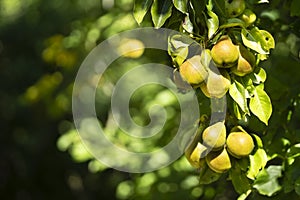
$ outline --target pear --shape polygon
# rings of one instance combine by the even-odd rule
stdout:
[[[225,148],[223,150],[216,152],[210,152],[206,157],[206,161],[208,166],[214,171],[218,173],[223,173],[230,169],[231,167],[231,163],[230,158]]]
[[[245,9],[241,16],[240,17],[245,23],[246,27],[250,26],[252,24],[256,21],[256,15],[253,11],[249,9]]]
[[[206,147],[199,142],[198,142],[196,146],[197,147],[191,148],[189,147],[187,151],[186,150],[185,155],[187,159],[192,166],[196,168],[201,168],[204,164],[205,161],[204,158],[206,154],[207,147]]]
[[[208,74],[206,69],[201,63],[201,57],[200,55],[196,55],[187,60],[180,66],[179,71],[183,79],[184,80],[190,84],[194,85],[198,85],[204,81],[207,77]]]
[[[237,60],[238,62],[239,55],[239,51],[237,46],[233,44],[231,39],[229,38],[231,37],[224,35],[226,36],[222,36],[218,42],[212,47],[211,51],[211,55],[213,60],[218,67],[225,68],[229,68],[236,64]]]
[[[232,132],[229,134],[227,139],[226,142],[228,152],[233,156],[237,158],[239,158],[247,156],[253,151],[254,147],[254,143],[252,138],[249,134],[245,132],[240,131],[238,132]]]
[[[240,45],[239,46],[239,57],[237,65],[231,68],[231,71],[235,74],[239,76],[244,76],[252,72],[255,64],[255,59],[256,61],[254,54],[247,50],[244,46]]]
[[[220,72],[215,72],[211,70],[209,70],[208,79],[207,77],[206,83],[202,83],[200,86],[200,88],[204,94],[206,96],[210,98],[222,98],[227,92],[231,84],[231,80],[229,75],[227,71],[225,70],[220,70]]]
[[[225,0],[225,10],[227,14],[227,16],[231,18],[236,17],[242,14],[245,9],[246,5],[245,6],[245,1],[243,0]]]
[[[209,147],[216,151],[222,149],[226,141],[226,128],[224,123],[222,122],[218,122],[208,127],[203,131],[202,136],[203,143]]]
[[[126,38],[122,40],[121,39],[120,44],[117,50],[120,54],[121,55],[128,58],[138,58],[142,56],[144,52],[145,48],[145,46],[143,42],[139,40],[135,39]]]

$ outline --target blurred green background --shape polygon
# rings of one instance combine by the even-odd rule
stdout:
[[[198,185],[198,172],[189,166],[184,157],[165,168],[154,172],[143,174],[131,174],[110,169],[95,160],[82,146],[73,125],[71,105],[72,88],[78,68],[85,57],[97,44],[116,33],[138,27],[132,15],[133,0],[55,0],[51,1],[35,0],[0,0],[0,120],[1,124],[0,145],[0,199],[20,199],[24,200],[39,199],[202,199],[233,199],[237,197],[231,185],[227,184],[224,177],[218,183],[202,186]],[[300,25],[299,18],[290,16],[290,1],[285,1],[284,7],[280,1],[272,1],[271,6],[264,6],[256,12],[261,17],[260,26],[270,31],[275,37],[277,44],[270,60],[263,64],[269,75],[266,87],[273,101],[274,113],[270,123],[269,131],[273,133],[265,141],[279,140],[284,132],[288,134],[284,136],[292,145],[300,141],[299,110],[300,94],[299,90],[300,80],[299,48],[300,44]],[[101,113],[98,120],[104,125],[110,118],[110,99],[112,85],[125,71],[135,66],[148,62],[169,63],[170,59],[167,54],[148,50],[141,58],[129,59],[121,58],[115,61],[104,77],[97,92],[96,107]],[[163,145],[176,130],[178,105],[163,87],[146,87],[135,95],[131,102],[131,111],[135,121],[142,125],[147,123],[148,117],[147,108],[154,103],[160,102],[167,96],[169,100],[163,103],[168,107],[169,121],[164,128],[164,132],[171,134],[155,141],[155,145]],[[142,151],[153,148],[146,143],[142,147],[140,141],[133,142],[116,127],[108,127],[111,132],[110,137],[122,146]],[[280,143],[276,149],[269,148],[270,155],[282,148]],[[151,22],[146,20],[141,26],[151,26]],[[261,129],[265,129],[264,125],[250,124]]]

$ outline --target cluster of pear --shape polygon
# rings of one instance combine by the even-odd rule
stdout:
[[[237,17],[241,19],[245,24],[246,27],[251,25],[252,24],[256,21],[256,16],[254,12],[246,7],[246,5],[245,0],[225,0],[225,10],[228,18],[233,18]]]
[[[201,55],[194,55],[193,57],[189,58],[179,67],[179,71],[181,76],[184,81],[190,84],[195,87],[200,87],[202,91],[207,97],[212,98],[220,98],[224,96],[228,90],[231,84],[230,73],[239,76],[244,76],[252,72],[255,66],[256,58],[254,54],[241,44],[237,45],[233,44],[233,43],[229,36],[223,35],[218,41],[211,49],[206,49],[202,51]],[[205,63],[205,60],[209,60],[210,57],[215,64],[216,65],[211,65],[209,62]]]
[[[234,74],[238,76],[243,76],[252,72],[254,68],[256,59],[254,54],[241,44],[237,45],[234,45],[230,37],[224,34],[212,48],[211,51],[211,55],[214,62],[219,68],[230,68],[230,71]]]
[[[202,133],[202,142],[198,141],[196,143],[194,142],[188,147],[185,153],[186,156],[191,165],[197,168],[202,168],[206,163],[210,169],[217,173],[223,173],[227,171],[231,168],[231,161],[232,157],[239,159],[248,156],[253,150],[255,146],[252,138],[250,134],[243,130],[237,129],[233,129],[227,136],[226,129],[224,122],[218,122],[207,127]]]
[[[195,87],[200,87],[203,93],[210,98],[220,98],[224,96],[228,90],[231,84],[230,75],[231,74],[238,76],[244,76],[252,72],[256,64],[256,59],[255,55],[242,44],[234,44],[228,35],[222,35],[212,47],[211,49],[205,49],[201,55],[195,55],[187,59],[179,68],[180,75],[184,81]],[[245,26],[249,26],[255,22],[256,16],[250,9],[246,8],[245,1],[243,0],[225,0],[225,10],[229,18],[238,17],[244,22]],[[208,56],[211,57],[216,67],[213,67],[208,63],[203,62],[203,58]]]
[[[210,97],[220,98],[225,95],[229,88],[231,83],[230,76],[226,70],[222,69],[217,69],[210,66],[209,62],[204,62],[211,59],[211,52],[208,48],[199,55],[195,55],[187,60],[179,67],[179,71],[181,76],[184,81],[190,84],[195,88],[200,87],[202,91],[207,97],[212,98]]]

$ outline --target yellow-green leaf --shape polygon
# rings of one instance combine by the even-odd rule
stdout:
[[[219,26],[219,21],[218,17],[212,10],[212,1],[210,0],[207,6],[207,13],[210,18],[207,18],[206,21],[208,29],[208,37],[211,38],[215,33],[218,30]]]
[[[279,185],[278,178],[282,177],[282,166],[272,165],[271,165],[266,169],[262,170],[258,175],[257,178],[254,183],[253,187],[257,189],[260,194],[269,196],[269,197],[273,195],[280,190],[281,190],[281,186]]]
[[[239,106],[243,112],[248,114],[249,113],[248,104],[247,106],[247,101],[246,97],[249,96],[245,93],[247,93],[247,91],[242,84],[235,80],[234,80],[231,85],[229,89],[229,93],[230,95],[233,99]]]
[[[263,48],[267,51],[271,50],[269,49],[274,49],[275,47],[275,41],[273,37],[268,31],[264,30],[259,30],[257,34],[259,35],[257,36],[259,39],[261,43]]]
[[[247,177],[250,179],[254,180],[260,171],[260,170],[264,168],[268,160],[268,158],[266,152],[261,148],[260,148],[256,150],[256,151],[253,155],[249,155],[250,165],[249,169],[247,173]]]
[[[252,91],[253,96],[250,100],[250,104],[249,104],[251,112],[255,115],[263,122],[267,125],[268,125],[268,121],[272,113],[272,106],[270,98],[261,86],[257,86],[253,92]]]
[[[256,29],[251,29],[250,31],[246,29],[242,29],[241,34],[244,45],[261,54],[269,54],[269,51],[264,49],[262,46],[262,43],[260,39],[260,36]]]
[[[267,75],[264,69],[260,67],[257,67],[254,72],[255,73],[251,74],[251,78],[254,83],[257,84],[264,83],[266,81]]]

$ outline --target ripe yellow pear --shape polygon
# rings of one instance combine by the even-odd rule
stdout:
[[[231,68],[231,71],[235,74],[239,76],[243,76],[252,72],[254,68],[255,64],[255,58],[254,54],[247,50],[244,46],[240,45],[239,46],[239,57],[237,65]]]
[[[179,71],[183,79],[190,84],[195,85],[197,85],[201,83],[206,79],[208,74],[206,69],[201,63],[201,57],[200,55],[196,55],[191,58],[187,60],[180,66]]]
[[[254,147],[254,143],[252,137],[247,133],[241,131],[239,132],[231,132],[228,136],[227,140],[226,141],[227,149],[230,154],[237,158],[239,158],[247,156],[253,151]]]
[[[145,47],[144,43],[142,41],[135,39],[126,38],[126,39],[121,40],[120,44],[117,50],[120,54],[121,55],[128,58],[139,58],[144,53]]]
[[[225,0],[225,10],[227,14],[227,16],[232,18],[235,17],[236,17],[242,14],[245,9],[246,5],[245,6],[245,1],[243,0]]]
[[[205,157],[207,148],[205,146],[198,142],[196,146],[192,149],[188,149],[185,153],[185,155],[187,159],[192,166],[196,168],[201,168],[203,165],[205,161],[204,158]]]
[[[218,173],[223,173],[230,169],[231,167],[231,163],[230,158],[225,148],[223,150],[216,152],[210,152],[206,157],[206,161],[209,167],[214,171]]]
[[[238,61],[239,55],[239,51],[237,46],[232,43],[232,41],[229,36],[222,36],[218,42],[212,47],[211,51],[211,55],[213,60],[218,67],[224,68],[228,68],[233,66]]]
[[[225,70],[220,70],[220,72],[215,72],[211,70],[209,70],[209,74],[205,83],[200,84],[200,88],[205,95],[206,96],[210,98],[222,98],[227,92],[231,84],[231,80],[229,75],[227,71]]]
[[[203,143],[214,150],[214,151],[222,149],[226,141],[226,128],[224,123],[222,122],[218,122],[208,127],[203,131],[202,136]]]

